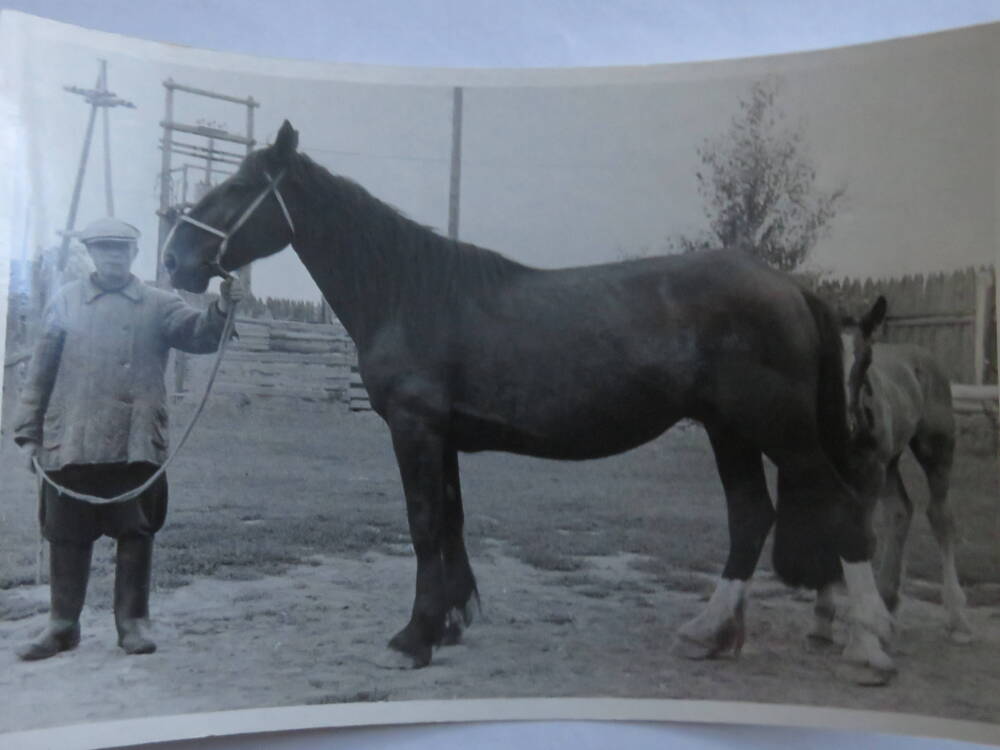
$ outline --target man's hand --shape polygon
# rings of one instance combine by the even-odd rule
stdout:
[[[244,299],[245,295],[245,291],[240,281],[235,277],[230,277],[223,280],[220,286],[219,310],[224,314],[228,314],[230,308],[234,306]]]
[[[36,473],[34,461],[38,451],[38,444],[30,441],[20,445],[20,449],[25,458],[24,459],[26,467],[32,474]]]

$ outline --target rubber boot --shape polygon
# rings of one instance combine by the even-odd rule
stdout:
[[[148,636],[149,624],[148,602],[149,597],[152,556],[153,538],[149,536],[130,536],[119,539],[117,549],[114,606],[119,645],[127,654],[148,654],[156,651],[156,645]]]
[[[79,619],[85,600],[91,561],[92,543],[81,544],[54,542],[50,544],[50,620],[46,629],[36,640],[18,649],[17,654],[20,659],[30,661],[49,658],[61,652],[75,648],[80,643],[80,632]]]

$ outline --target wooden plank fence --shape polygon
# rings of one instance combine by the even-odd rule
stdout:
[[[220,365],[213,393],[240,393],[252,398],[263,397],[295,398],[304,400],[349,403],[356,411],[367,407],[367,397],[362,388],[363,403],[352,383],[352,372],[356,372],[357,358],[353,343],[340,323],[309,323],[243,318],[238,317],[236,323],[238,338],[231,342]],[[178,352],[175,356],[175,396],[199,395],[203,391],[211,365],[211,357],[191,357]]]
[[[842,314],[857,318],[869,309],[879,295],[887,297],[889,314],[883,339],[892,342],[917,344],[929,350],[955,383],[977,385],[997,383],[997,329],[995,268],[989,267],[926,275],[910,275],[893,279],[849,279],[820,281],[815,290]]]

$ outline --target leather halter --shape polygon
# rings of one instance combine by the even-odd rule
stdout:
[[[279,183],[285,175],[287,170],[283,168],[274,179],[265,171],[264,175],[268,178],[268,184],[247,207],[233,225],[227,232],[195,219],[189,215],[182,213],[170,231],[164,244],[164,252],[172,240],[175,232],[181,223],[187,223],[219,237],[221,240],[216,257],[210,265],[216,274],[226,279],[231,278],[231,274],[223,268],[222,261],[230,239],[253,214],[268,195],[273,193],[277,200],[288,225],[293,235],[295,234],[295,227],[289,211],[278,187]]]

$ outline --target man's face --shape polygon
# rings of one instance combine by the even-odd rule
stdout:
[[[99,278],[112,282],[126,279],[130,273],[131,266],[138,248],[132,243],[123,241],[107,241],[90,242],[88,249],[90,256],[94,263]]]

